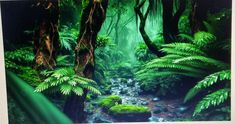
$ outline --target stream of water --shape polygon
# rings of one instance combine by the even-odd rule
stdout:
[[[150,107],[152,116],[149,118],[149,122],[157,122],[170,121],[179,120],[179,118],[185,118],[190,117],[190,116],[192,112],[189,108],[190,107],[183,106],[181,105],[182,101],[182,99],[165,100],[163,100],[156,96],[150,95],[142,95],[140,94],[142,91],[140,87],[139,82],[133,79],[129,78],[128,79],[122,78],[112,78],[111,80],[110,78],[111,88],[111,94],[120,96],[122,99],[122,104],[136,105],[140,105]],[[107,123],[118,122],[120,121],[113,118],[108,114],[102,111],[102,109],[98,106],[96,106],[92,111],[90,114],[88,114],[86,122],[89,123]],[[102,96],[100,97],[104,97],[106,96]]]

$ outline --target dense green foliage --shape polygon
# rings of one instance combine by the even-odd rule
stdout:
[[[76,41],[78,34],[79,36],[77,29],[72,28],[65,25],[63,25],[62,28],[61,28],[59,33],[60,37],[60,46],[62,50],[64,49],[70,51],[70,52],[74,50],[74,46],[75,46],[77,41]]]
[[[42,74],[43,75],[47,77],[42,83],[37,86],[35,91],[40,92],[41,92],[47,89],[52,88],[55,90],[59,90],[62,94],[67,95],[71,94],[71,92],[75,93],[76,95],[81,96],[83,95],[83,89],[86,89],[96,94],[102,94],[93,86],[96,85],[96,82],[92,80],[81,77],[75,74],[73,68],[66,67],[68,68],[62,68],[51,71],[43,71]]]
[[[145,117],[144,121],[149,121],[155,117],[159,118],[160,116],[154,112],[164,108],[164,104],[168,104],[172,100],[176,100],[176,108],[166,112],[159,113],[166,116],[163,121],[167,121],[172,119],[177,120],[229,120],[231,109],[231,64],[230,60],[231,40],[230,32],[231,22],[231,12],[230,8],[218,8],[218,3],[207,5],[200,0],[135,0],[109,0],[107,12],[101,13],[106,15],[105,21],[99,31],[93,26],[99,23],[98,17],[104,16],[99,14],[103,10],[96,9],[102,6],[100,2],[104,0],[60,0],[59,5],[60,14],[58,22],[59,40],[56,44],[57,47],[50,49],[55,51],[56,66],[50,69],[40,68],[34,68],[35,62],[35,50],[33,45],[28,43],[33,41],[36,44],[31,27],[22,29],[22,32],[28,32],[30,39],[22,35],[24,41],[11,41],[12,45],[6,46],[5,55],[5,65],[7,70],[12,72],[7,74],[9,91],[9,109],[10,121],[19,123],[33,119],[37,123],[43,122],[56,123],[61,120],[61,123],[72,123],[54,107],[54,105],[65,112],[65,106],[70,107],[67,101],[74,103],[73,108],[79,111],[79,113],[70,112],[76,116],[79,114],[98,122],[104,122],[106,116],[113,115],[120,115],[130,121],[135,121],[142,117]],[[87,65],[86,61],[81,60],[77,61],[81,57],[93,62],[84,68],[85,72],[92,66],[89,79],[81,76],[79,71],[75,73],[74,68],[76,63],[83,65]],[[86,50],[93,49],[87,53],[81,50],[75,54],[75,49],[81,37],[79,34],[91,34],[91,36],[84,36],[84,42],[88,42],[93,41],[91,47],[83,44]],[[83,18],[81,13],[87,11],[87,7],[93,8]],[[185,113],[177,109],[184,108],[180,106],[186,106]],[[53,103],[52,105],[44,96],[50,99]],[[95,54],[91,58],[87,58],[91,54]],[[94,38],[92,35],[98,32],[99,32]],[[80,112],[81,107],[86,112]],[[17,116],[16,121],[11,121]],[[80,24],[90,25],[86,27]],[[44,47],[50,47],[47,43]],[[84,32],[80,33],[79,29]],[[188,114],[190,117],[185,118]],[[4,43],[8,43],[7,39]]]
[[[190,42],[186,43],[177,43],[165,44],[161,50],[167,54],[166,56],[152,60],[144,66],[146,68],[136,73],[142,78],[146,71],[151,70],[156,68],[161,69],[161,68],[164,70],[153,75],[156,76],[160,76],[165,75],[176,74],[183,75],[196,78],[196,79],[200,79],[205,78],[198,82],[188,93],[185,98],[185,102],[191,99],[200,92],[213,85],[216,85],[213,83],[221,82],[224,80],[230,80],[230,74],[229,65],[223,61],[217,59],[212,57],[210,57],[208,49],[204,49],[210,44],[217,42],[215,36],[209,33],[205,32],[196,32],[193,37],[186,35],[181,35],[182,38],[185,38]],[[229,90],[226,90],[229,86],[228,82],[223,82],[226,83],[222,85],[225,89],[222,88],[213,92],[211,91],[198,103],[195,109],[194,114],[195,115],[201,112],[201,111],[210,107],[219,105],[229,99]],[[220,92],[221,96],[217,96]]]
[[[52,124],[57,123],[59,124],[68,123],[68,124],[73,123],[62,113],[50,102],[46,99],[46,97],[39,93],[35,93],[33,88],[30,86],[25,82],[19,78],[13,73],[11,72],[7,72],[7,80],[8,84],[7,85],[9,92],[14,98],[17,102],[17,103],[26,113],[29,118],[31,122],[36,123],[43,123]]]
[[[37,86],[41,81],[40,76],[39,78],[39,73],[31,67],[33,62],[34,57],[32,48],[28,47],[24,47],[16,50],[10,51],[5,52],[5,65],[6,69],[11,71],[17,74],[19,77],[23,79],[32,86]]]

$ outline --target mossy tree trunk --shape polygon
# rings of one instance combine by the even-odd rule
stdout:
[[[105,19],[106,15],[106,11],[108,4],[108,0],[83,0],[86,4],[84,8],[83,7],[83,12],[81,18],[81,22],[80,33],[77,41],[77,45],[75,49],[75,67],[74,69],[76,73],[80,76],[85,77],[91,79],[93,78],[94,70],[94,51],[96,43],[97,35]],[[64,108],[64,112],[75,122],[81,122],[85,119],[84,104],[86,98],[87,92],[87,91],[84,87],[84,94],[81,96],[77,96],[74,94],[69,97],[66,102]]]
[[[56,53],[56,49],[58,48],[59,42],[58,24],[59,14],[59,5],[58,0],[37,0],[35,4],[33,6],[35,9],[37,15],[35,15],[36,19],[36,27],[34,33],[34,52],[35,56],[34,61],[35,65],[34,66],[36,69],[41,68],[53,69],[56,65],[56,59],[55,61]]]

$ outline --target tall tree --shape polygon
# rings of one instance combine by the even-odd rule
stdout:
[[[98,33],[106,17],[106,11],[108,4],[108,0],[84,0],[83,2],[84,8],[82,13],[81,20],[80,33],[77,41],[77,45],[75,49],[75,67],[74,69],[76,73],[80,76],[91,79],[93,78],[94,70],[94,52],[97,36]],[[67,100],[64,107],[64,112],[75,122],[80,122],[85,118],[84,115],[84,104],[87,93],[87,91],[85,87],[83,90],[84,92],[82,96],[78,96],[74,94],[71,95]]]
[[[160,46],[156,45],[150,38],[145,30],[145,26],[147,18],[151,10],[151,6],[153,5],[154,0],[148,0],[149,4],[146,11],[144,12],[140,10],[142,9],[144,5],[147,0],[136,0],[136,4],[134,9],[137,16],[137,21],[138,23],[138,16],[139,17],[140,22],[139,26],[139,30],[145,43],[150,51],[155,54],[159,57],[162,57],[164,54],[160,51],[158,50],[160,50]]]
[[[173,10],[173,8],[174,0],[162,0],[163,8],[163,34],[165,43],[171,43],[176,35],[179,33],[178,26],[178,24],[180,17],[184,11],[186,7],[186,0],[180,0],[175,2],[179,2],[178,5],[179,3],[179,8],[174,15]]]
[[[35,15],[36,19],[36,27],[34,33],[34,46],[35,60],[34,58],[35,63],[34,67],[37,68],[46,68],[53,69],[56,65],[55,57],[56,51],[57,47],[58,49],[59,41],[58,25],[59,13],[58,0],[37,0],[35,5],[34,6],[37,15]]]

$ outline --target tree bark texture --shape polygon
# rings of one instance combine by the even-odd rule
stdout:
[[[80,33],[77,41],[77,45],[75,49],[75,65],[74,69],[76,74],[83,77],[87,78],[92,79],[94,74],[94,63],[95,65],[94,56],[94,51],[96,43],[97,35],[106,17],[106,11],[108,4],[108,0],[90,0],[88,4],[84,7],[83,12],[81,18],[81,22]],[[84,93],[83,96],[79,96],[73,95],[67,100],[65,105],[64,108],[64,112],[75,122],[81,122],[85,119],[84,104],[86,98],[87,90],[88,89],[84,89]]]
[[[34,60],[35,64],[34,66],[37,70],[37,68],[42,68],[53,69],[56,65],[56,59],[55,61],[56,53],[56,49],[58,48],[59,44],[58,22],[59,16],[59,11],[58,0],[37,0],[35,5],[32,6],[36,9],[35,10],[37,15],[35,16],[36,18],[36,27],[34,33],[34,52],[35,56]]]

